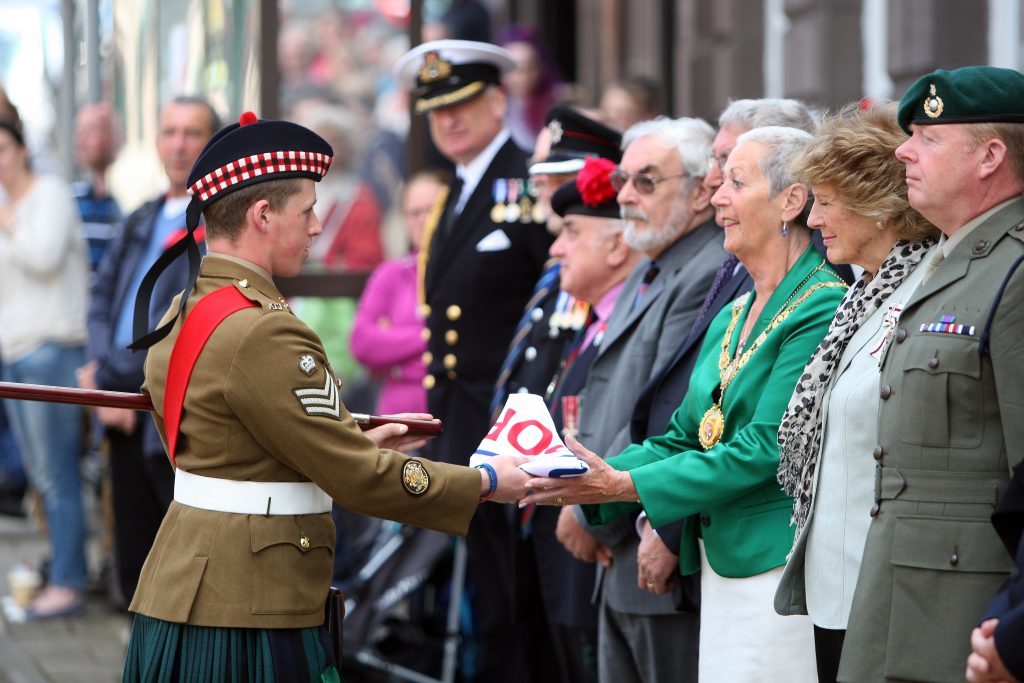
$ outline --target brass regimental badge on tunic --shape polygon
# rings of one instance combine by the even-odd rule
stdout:
[[[935,84],[930,84],[930,89],[929,96],[924,99],[924,110],[926,115],[930,118],[938,118],[942,114],[944,107],[943,100],[937,96]]]
[[[411,494],[415,496],[421,495],[427,492],[430,482],[428,473],[420,461],[411,459],[406,462],[403,468],[402,475],[402,482],[405,489]]]

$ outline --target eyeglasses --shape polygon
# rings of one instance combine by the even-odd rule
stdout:
[[[727,161],[729,152],[725,152],[717,156],[713,151],[709,153],[707,160],[709,172],[716,167],[722,172]]]
[[[657,185],[668,180],[689,177],[689,174],[683,173],[662,177],[657,177],[650,174],[642,173],[632,174],[619,168],[613,171],[609,176],[611,185],[616,192],[620,191],[632,180],[634,188],[639,194],[646,195],[652,194],[656,190]]]

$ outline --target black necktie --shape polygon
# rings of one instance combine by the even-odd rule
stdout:
[[[456,176],[450,188],[449,196],[450,200],[450,208],[441,227],[441,234],[443,238],[449,237],[452,231],[452,227],[458,215],[458,206],[464,185],[462,177]]]
[[[651,284],[660,271],[660,267],[652,260],[644,274],[643,279],[634,301],[633,307],[635,308],[640,305],[646,296]]]

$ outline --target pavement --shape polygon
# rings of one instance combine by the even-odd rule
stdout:
[[[130,625],[129,617],[115,609],[105,595],[91,591],[87,596],[84,615],[71,618],[60,618],[19,623],[11,618],[17,611],[0,609],[0,683],[51,683],[67,681],[77,683],[113,683],[120,680]],[[36,564],[46,553],[47,543],[31,519],[0,516],[0,597],[0,601],[11,604],[10,592],[6,579],[7,570],[19,563]],[[91,569],[98,565],[97,533],[90,533],[89,556]]]

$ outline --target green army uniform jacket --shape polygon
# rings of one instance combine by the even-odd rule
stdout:
[[[211,254],[204,259],[200,276],[187,304],[186,315],[200,298],[224,286],[233,286],[258,305],[232,314],[213,332],[194,366],[184,403],[176,459],[178,468],[205,477],[266,482],[313,482],[349,510],[454,534],[464,534],[479,502],[480,474],[474,470],[419,460],[429,479],[424,491],[415,493],[403,471],[411,459],[400,453],[378,448],[361,431],[338,398],[337,383],[317,336],[290,311],[276,287],[264,274],[237,261]],[[335,529],[329,513],[302,515],[248,515],[205,510],[172,502],[143,569],[130,611],[173,622],[207,626],[267,628],[305,628],[323,623],[325,600],[332,575]],[[145,391],[153,398],[156,422],[165,444],[163,407],[168,361],[182,324],[180,319],[169,336],[151,348],[147,359]],[[320,403],[301,400],[309,388],[325,398]]]
[[[781,418],[808,358],[821,341],[847,288],[826,265],[816,251],[810,245],[773,293],[749,335],[748,348],[781,310],[788,310],[804,294],[815,288],[769,334],[727,387],[722,406],[726,424],[720,441],[706,451],[699,443],[698,427],[720,382],[719,361],[724,337],[732,316],[733,306],[725,306],[709,327],[683,403],[670,420],[666,434],[631,446],[607,462],[616,469],[630,471],[642,506],[655,528],[686,517],[678,553],[680,574],[691,574],[699,571],[698,522],[710,565],[724,578],[750,577],[784,564],[795,533],[789,522],[792,502],[776,481],[779,458],[777,434]],[[591,523],[605,523],[636,508],[636,504],[616,503],[583,508]],[[739,334],[754,298],[751,292],[736,323],[729,347],[729,358],[734,356]]]
[[[855,593],[839,672],[840,681],[963,681],[972,629],[1008,574],[1013,562],[990,523],[990,514],[1009,480],[1010,468],[1024,453],[1024,266],[1010,278],[996,310],[991,310],[1012,263],[1024,254],[1024,200],[1018,199],[999,209],[964,238],[908,300],[881,368],[875,503]],[[981,336],[992,314],[988,354],[981,353]]]

